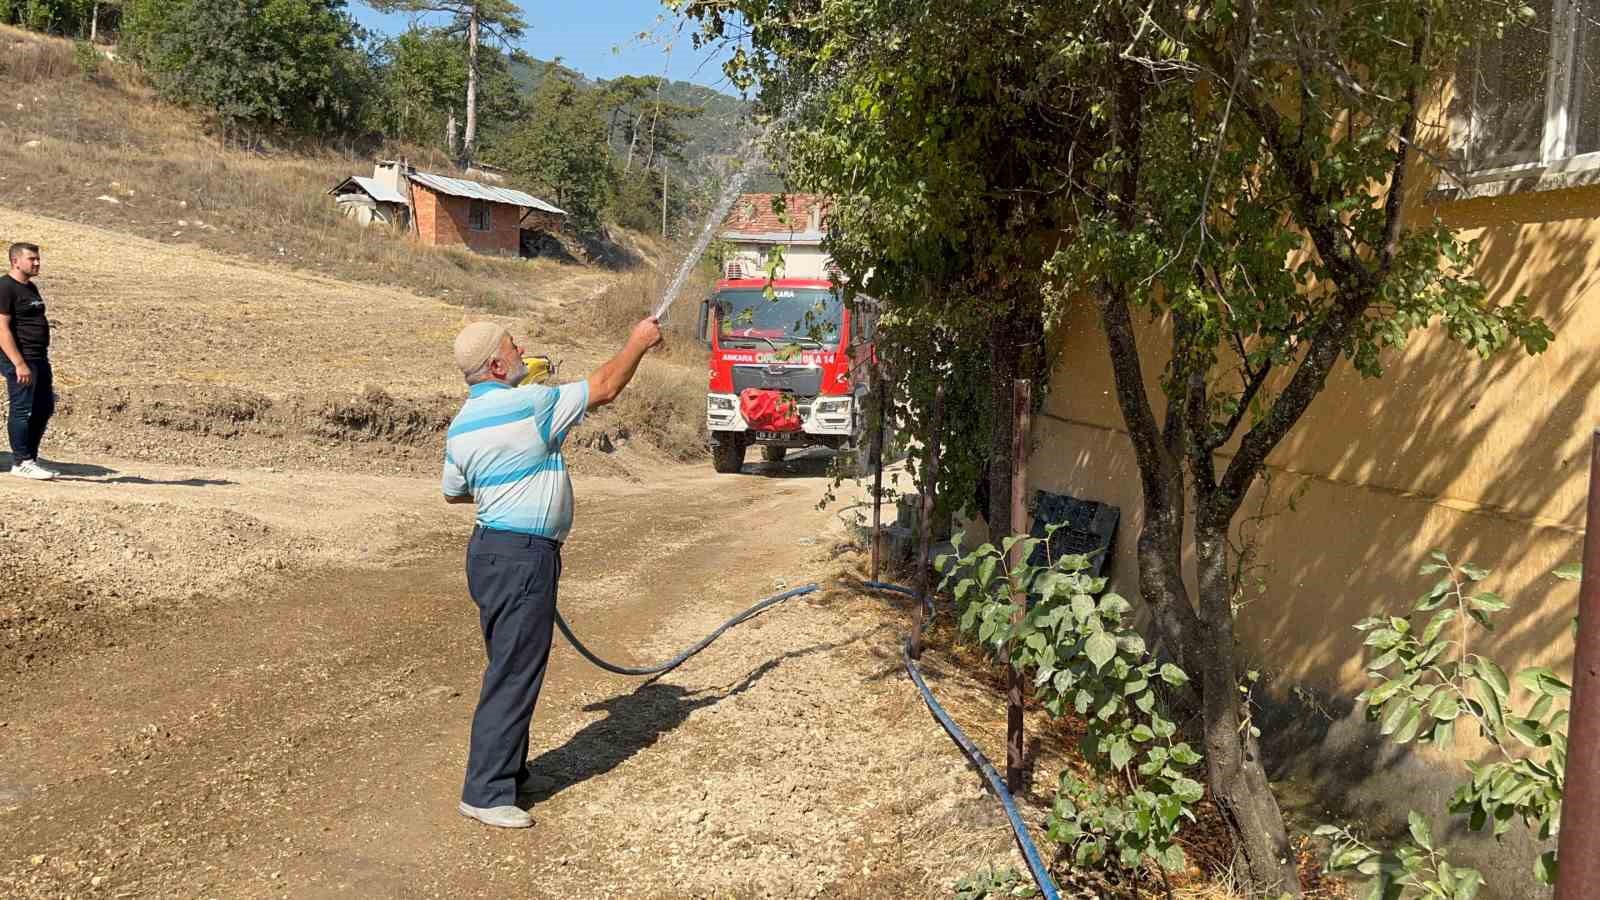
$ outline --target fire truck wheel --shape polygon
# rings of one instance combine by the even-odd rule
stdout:
[[[712,456],[713,468],[717,473],[728,474],[739,473],[743,464],[746,446],[741,437],[735,434],[729,434],[714,439],[712,447]]]
[[[785,459],[787,447],[771,445],[766,445],[761,447],[763,460],[769,463],[777,463],[781,462]]]

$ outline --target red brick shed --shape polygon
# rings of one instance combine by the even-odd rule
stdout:
[[[442,246],[463,245],[483,254],[519,256],[523,229],[553,231],[559,228],[566,215],[564,211],[528,194],[519,191],[414,170],[404,173],[410,188],[412,211],[412,233],[422,243]]]

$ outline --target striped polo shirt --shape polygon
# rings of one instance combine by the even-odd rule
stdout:
[[[443,493],[453,496],[471,494],[476,504],[476,523],[483,527],[542,536],[562,542],[570,531],[573,515],[573,497],[570,478],[560,449],[569,429],[583,419],[590,395],[586,380],[554,387],[535,385],[516,388],[492,381],[471,385],[466,401],[448,428],[442,482]]]

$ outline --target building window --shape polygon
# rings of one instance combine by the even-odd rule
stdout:
[[[477,231],[489,231],[491,227],[491,221],[490,204],[486,201],[474,199],[470,201],[469,218],[469,229]]]
[[[1582,161],[1600,166],[1600,0],[1535,0],[1532,20],[1507,27],[1501,37],[1467,51],[1459,72],[1456,109],[1462,154],[1468,171],[1536,168],[1590,154],[1597,155]]]

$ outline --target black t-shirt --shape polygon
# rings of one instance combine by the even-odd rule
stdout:
[[[10,329],[24,359],[46,359],[49,343],[49,326],[45,311],[45,304],[35,284],[18,282],[8,274],[0,277],[0,315],[10,316]]]

